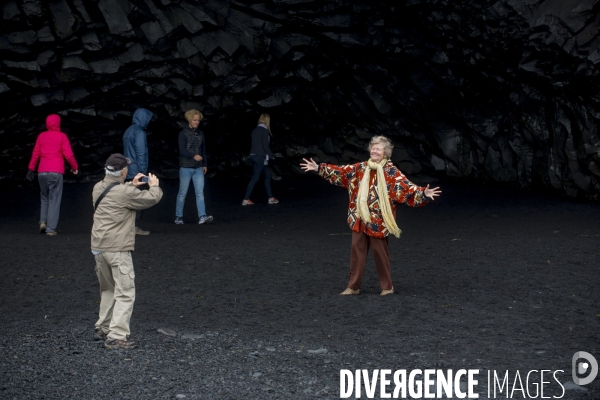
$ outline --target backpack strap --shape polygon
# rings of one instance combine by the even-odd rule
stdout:
[[[96,201],[94,205],[94,210],[96,210],[100,202],[111,189],[115,186],[121,184],[117,182],[114,183],[110,184],[101,194]]]

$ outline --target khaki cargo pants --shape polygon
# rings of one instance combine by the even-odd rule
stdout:
[[[96,266],[95,270],[99,281],[101,298],[100,303],[99,318],[95,325],[97,329],[101,330],[111,338],[122,340],[127,340],[130,333],[130,321],[135,299],[135,275],[130,251],[125,252],[103,252],[95,256]]]

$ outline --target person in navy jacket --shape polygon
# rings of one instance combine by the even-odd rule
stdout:
[[[206,214],[206,209],[204,195],[204,176],[207,171],[207,166],[206,147],[204,133],[199,129],[199,125],[203,118],[202,113],[194,108],[185,112],[185,117],[188,123],[179,134],[178,139],[180,172],[179,170],[180,184],[176,204],[176,224],[183,224],[183,213],[185,201],[190,182],[193,182],[196,199],[197,210],[199,219],[199,224],[209,223],[213,221],[213,217]]]
[[[268,165],[269,160],[274,160],[274,156],[270,148],[270,138],[272,135],[270,127],[270,118],[269,114],[262,114],[259,118],[257,127],[252,131],[251,136],[252,141],[250,153],[250,159],[253,165],[253,174],[248,186],[242,204],[244,206],[255,204],[249,199],[255,185],[263,174],[264,176],[264,183],[268,198],[268,205],[278,204],[280,202],[273,196],[270,183],[272,175]]]
[[[123,138],[124,156],[130,159],[131,161],[125,181],[131,181],[139,172],[147,176],[149,162],[147,140],[147,135],[145,130],[153,116],[152,112],[143,108],[139,108],[134,112],[132,124],[125,132]],[[136,226],[136,234],[141,235],[147,235],[151,232],[142,229],[138,225],[141,215],[141,211],[137,211],[135,224]]]

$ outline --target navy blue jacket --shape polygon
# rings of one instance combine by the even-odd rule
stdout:
[[[188,127],[186,127],[179,133],[178,144],[180,155],[179,157],[180,167],[185,168],[194,168],[207,167],[206,148],[204,136],[203,132],[200,130],[194,130]],[[197,154],[202,157],[202,161],[195,161],[193,157]]]
[[[264,158],[268,155],[270,160],[274,160],[274,156],[269,146],[270,138],[268,130],[264,127],[259,125],[252,131],[251,136],[252,141],[250,153],[252,155],[256,155]]]
[[[124,156],[130,158],[132,162],[128,169],[126,179],[133,179],[139,172],[147,174],[148,170],[148,154],[147,139],[145,129],[149,123],[153,116],[152,112],[143,108],[135,110],[133,117],[133,123],[125,132],[123,138]]]

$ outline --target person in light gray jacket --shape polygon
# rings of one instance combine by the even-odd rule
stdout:
[[[91,235],[91,249],[96,261],[96,273],[99,281],[101,298],[98,320],[95,325],[97,336],[105,340],[105,347],[112,349],[127,349],[134,348],[135,344],[129,340],[131,316],[135,299],[135,274],[131,254],[135,245],[135,221],[136,211],[150,208],[159,202],[163,195],[157,176],[148,173],[149,190],[138,190],[137,187],[144,184],[140,179],[145,176],[141,173],[136,174],[131,182],[124,183],[131,160],[118,153],[110,156],[105,165],[106,177],[93,187],[92,199],[95,210]]]

